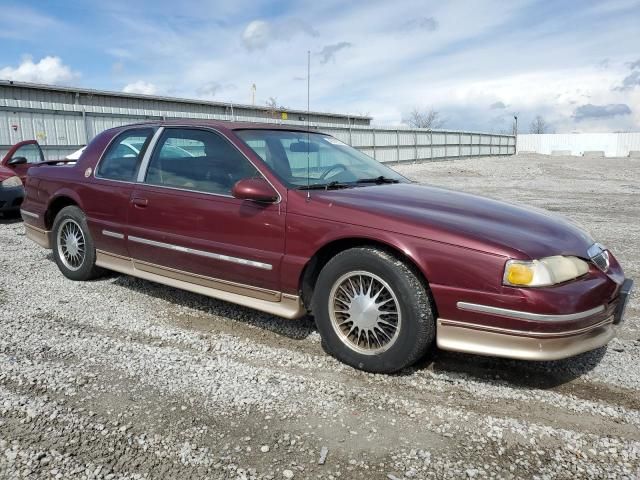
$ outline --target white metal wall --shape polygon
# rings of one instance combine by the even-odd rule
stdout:
[[[524,151],[545,154],[550,154],[554,151],[570,151],[572,155],[580,156],[586,151],[603,151],[605,156],[618,157],[628,156],[630,151],[640,151],[640,131],[631,133],[586,133],[564,134],[528,134],[518,135],[517,148],[518,152]]]
[[[291,125],[306,126],[306,119],[299,112],[291,110],[287,120],[265,117],[264,108],[248,106],[235,106],[233,110],[230,105],[212,102],[200,103],[196,101],[149,97],[56,87],[37,86],[0,81],[0,155],[4,155],[11,145],[23,140],[36,139],[41,145],[48,160],[61,158],[87,144],[95,135],[109,128],[149,120],[176,118],[191,118],[281,123]],[[383,162],[398,162],[489,155],[509,155],[515,153],[515,136],[471,132],[381,128],[369,126],[369,118],[311,112],[309,119],[312,127],[332,135]]]
[[[437,159],[449,159],[478,156],[501,155],[511,155],[515,153],[515,136],[458,131],[433,131],[413,129],[398,129],[369,127],[347,128],[323,127],[318,129],[333,136],[381,162],[407,162]],[[21,120],[20,135],[11,133],[11,129],[7,129],[6,118],[0,110],[0,159],[4,156],[11,145],[26,139],[36,139],[42,144],[46,159],[55,159],[62,158],[85,144],[84,131],[76,120],[50,114]],[[115,126],[134,123],[133,119],[101,117],[92,119],[91,128],[95,134]]]
[[[374,127],[364,128],[334,128],[321,128],[322,131],[334,136],[342,141],[355,147],[382,162],[406,162],[422,160],[455,158],[494,155],[511,155],[515,153],[515,136],[459,131],[432,131],[421,129],[399,129]]]

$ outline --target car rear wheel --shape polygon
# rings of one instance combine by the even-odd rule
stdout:
[[[82,281],[89,280],[98,276],[102,273],[101,269],[95,265],[96,255],[94,243],[87,225],[86,217],[80,208],[73,206],[69,206],[62,209],[55,218],[53,229],[53,255],[56,263],[61,272],[68,278],[72,280]]]
[[[435,327],[433,303],[429,292],[421,278],[413,268],[398,258],[380,249],[365,247],[350,249],[340,253],[330,260],[321,271],[314,291],[312,308],[325,349],[336,358],[356,368],[371,372],[388,373],[400,370],[414,363],[426,353],[435,338]]]

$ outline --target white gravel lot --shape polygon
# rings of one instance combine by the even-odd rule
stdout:
[[[351,479],[494,478],[639,478],[640,466],[640,301],[633,297],[625,324],[609,347],[561,362],[533,363],[437,352],[412,369],[393,376],[366,374],[340,364],[323,353],[312,319],[287,321],[222,302],[125,276],[113,275],[88,283],[74,283],[61,276],[49,253],[26,240],[21,222],[0,219],[0,478],[113,479],[160,478],[260,479],[303,478]],[[396,166],[401,173],[420,181],[545,208],[573,218],[614,251],[629,276],[640,280],[640,159],[596,159],[529,155]]]

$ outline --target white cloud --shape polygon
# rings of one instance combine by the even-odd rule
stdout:
[[[243,41],[246,47],[251,50],[256,49],[265,48],[271,40],[272,34],[272,28],[268,22],[260,20],[256,20],[248,24],[243,33],[242,36]]]
[[[123,87],[122,91],[126,93],[133,93],[150,95],[154,95],[158,93],[158,88],[155,84],[141,80],[128,84]]]
[[[311,68],[311,109],[346,113],[370,113],[378,124],[397,124],[412,107],[435,107],[447,121],[447,127],[481,130],[508,130],[516,113],[524,126],[538,114],[543,116],[559,132],[576,130],[593,131],[640,129],[640,86],[631,64],[638,60],[640,10],[632,0],[616,0],[615,7],[574,9],[555,1],[542,11],[534,0],[470,0],[466,3],[413,0],[367,2],[367,6],[337,0],[287,3],[286,12],[273,12],[267,0],[226,2],[214,7],[183,9],[177,18],[173,2],[160,0],[154,4],[154,16],[141,15],[143,8],[126,16],[131,1],[113,0],[107,4],[115,10],[109,24],[110,37],[101,38],[101,49],[125,64],[128,80],[146,79],[129,85],[137,91],[152,91],[193,98],[204,97],[237,103],[251,103],[251,84],[257,84],[256,104],[263,105],[270,96],[293,108],[306,107],[306,83],[291,79],[306,79],[307,50],[314,52]],[[576,120],[575,109],[587,105],[628,105],[631,114]],[[336,50],[328,49],[325,63],[322,48],[350,44],[349,48],[332,57]],[[269,18],[258,15],[250,23],[246,16],[248,11],[270,12]],[[135,62],[130,60],[130,52],[135,52]]]
[[[28,56],[23,58],[22,62],[16,67],[5,67],[0,69],[0,78],[9,80],[48,84],[67,84],[78,78],[79,74],[63,63],[60,57],[54,56],[46,56],[36,63]]]
[[[254,20],[247,25],[242,34],[242,40],[245,46],[249,50],[257,50],[266,48],[271,43],[275,41],[288,41],[295,36],[299,34],[303,34],[315,37],[320,34],[314,28],[298,18],[289,18],[274,23],[263,20]]]

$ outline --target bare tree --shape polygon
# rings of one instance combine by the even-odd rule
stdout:
[[[266,105],[268,109],[269,116],[272,118],[276,118],[278,109],[277,100],[275,97],[268,97],[270,98],[266,101]]]
[[[541,115],[537,115],[530,125],[530,133],[535,134],[543,134],[549,132],[550,126]]]
[[[432,108],[428,110],[422,110],[418,108],[413,108],[410,113],[404,117],[404,122],[413,128],[435,129],[442,128],[445,122],[440,116],[439,112]]]
[[[284,105],[279,104],[276,97],[271,97],[265,102],[267,109],[268,117],[273,118],[280,118],[281,114],[289,108]]]

